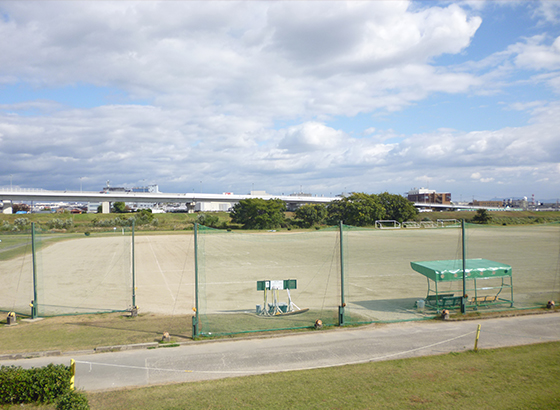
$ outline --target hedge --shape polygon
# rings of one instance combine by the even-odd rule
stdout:
[[[39,403],[43,404],[54,403],[62,396],[70,391],[71,368],[69,366],[49,364],[45,367],[39,368],[24,369],[20,367],[12,366],[0,366],[0,404],[10,404]]]

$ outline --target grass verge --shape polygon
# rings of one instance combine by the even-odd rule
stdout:
[[[68,316],[46,318],[40,321],[28,322],[18,319],[18,326],[0,326],[0,354],[32,352],[57,350],[64,351],[87,350],[102,346],[144,343],[160,341],[165,330],[170,333],[172,342],[178,342],[191,339],[192,335],[192,321],[191,316],[166,316],[150,314],[143,314],[131,319],[128,314],[118,313]]]

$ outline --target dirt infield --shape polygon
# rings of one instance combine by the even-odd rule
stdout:
[[[206,313],[254,313],[257,304],[263,304],[263,292],[256,291],[256,280],[297,279],[299,287],[291,293],[294,303],[317,312],[328,309],[335,310],[340,303],[340,264],[338,234],[335,230],[304,233],[228,233],[199,236],[201,244],[200,271],[201,286],[200,303]],[[460,228],[442,229],[350,230],[343,236],[345,251],[345,300],[348,312],[369,320],[406,320],[424,317],[428,313],[416,311],[414,302],[426,296],[427,280],[410,268],[410,261],[453,259],[461,258]],[[54,243],[38,251],[39,302],[44,314],[82,313],[92,311],[129,309],[132,305],[131,236],[118,233],[112,235],[84,237]],[[473,228],[467,230],[467,258],[487,258],[513,266],[514,301],[517,308],[539,306],[560,296],[559,264],[560,246],[560,226],[544,226]],[[192,232],[181,235],[135,235],[136,303],[142,312],[166,314],[189,314],[194,306],[194,242]],[[0,309],[30,312],[29,303],[33,298],[31,254],[0,262]],[[449,291],[460,292],[459,283],[451,284]],[[282,301],[287,301],[286,294],[281,293]]]

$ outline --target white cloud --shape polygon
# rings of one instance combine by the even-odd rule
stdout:
[[[560,22],[560,3],[554,1],[544,0],[540,0],[537,7],[534,12],[535,17],[544,19],[547,22],[557,23]]]
[[[440,185],[503,181],[509,188],[520,175],[532,175],[527,180],[558,181],[560,108],[542,99],[508,104],[513,109],[532,111],[533,119],[529,126],[467,133],[449,128],[407,136],[383,127],[383,120],[367,122],[353,134],[342,126],[328,125],[340,118],[398,111],[436,94],[458,94],[476,90],[491,92],[503,89],[505,74],[521,69],[540,70],[534,81],[545,81],[558,88],[559,42],[543,35],[530,37],[479,63],[456,66],[433,65],[439,56],[467,51],[481,23],[474,6],[468,12],[458,4],[377,1],[363,2],[0,2],[0,36],[11,41],[0,42],[0,84],[26,84],[44,91],[67,85],[91,85],[124,92],[130,100],[141,99],[144,105],[101,105],[90,109],[78,109],[42,99],[0,104],[0,174],[20,173],[28,185],[55,188],[86,174],[94,186],[116,177],[136,183],[148,179],[172,190],[189,190],[201,183],[218,191],[248,191],[250,186],[287,192],[301,184],[323,193],[351,190],[380,191],[408,185],[417,178]]]
[[[515,62],[520,68],[528,68],[536,70],[546,69],[551,70],[555,70],[560,69],[560,37],[558,37],[549,45],[543,44],[547,37],[540,35],[528,38],[526,43],[518,43],[509,47],[510,52],[516,53]]]
[[[122,88],[135,98],[148,98],[158,104],[188,107],[200,105],[245,115],[249,106],[260,116],[293,116],[303,112],[313,116],[320,113],[350,115],[372,108],[397,109],[434,91],[455,92],[467,89],[476,80],[465,74],[454,74],[442,69],[435,70],[428,65],[431,58],[446,53],[457,53],[466,47],[480,24],[480,17],[470,17],[457,5],[419,10],[409,9],[409,2],[294,2],[268,3],[248,2],[204,3],[194,2],[128,3],[30,3],[4,3],[3,7],[11,19],[0,24],[0,36],[12,39],[0,45],[2,64],[0,75],[6,81],[22,81],[46,87],[82,83]]]

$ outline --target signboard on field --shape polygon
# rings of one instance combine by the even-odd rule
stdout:
[[[269,280],[257,281],[257,291],[272,290],[280,290],[297,289],[297,280],[293,279],[289,279],[287,280]]]

